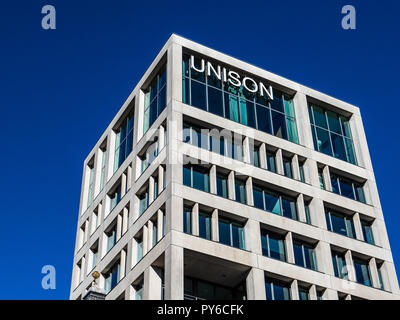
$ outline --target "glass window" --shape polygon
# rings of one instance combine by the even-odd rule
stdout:
[[[306,220],[307,224],[311,224],[311,217],[310,210],[310,206],[309,202],[305,202],[304,208],[305,210]]]
[[[209,192],[209,174],[208,169],[200,166],[197,166],[189,164],[190,165],[185,165],[183,168],[183,181],[184,185],[198,189],[207,192]]]
[[[356,274],[356,280],[357,282],[368,286],[372,286],[370,274],[369,264],[368,261],[364,261],[360,259],[354,258],[353,259],[355,272]]]
[[[144,91],[145,95],[144,104],[144,134],[158,117],[165,108],[166,104],[166,67],[164,66],[159,73],[155,76],[151,82],[150,86]],[[188,93],[186,87],[184,85],[184,89],[186,96]]]
[[[364,240],[365,241],[368,243],[373,244],[375,244],[372,229],[372,222],[364,221],[366,220],[361,220],[362,232],[363,232]]]
[[[304,164],[305,163],[299,163],[299,167],[300,181],[305,182]]]
[[[357,165],[354,149],[349,122],[349,119],[315,105],[309,105],[309,114],[310,118],[315,150],[319,151],[326,154]]]
[[[147,208],[148,208],[149,204],[149,196],[148,189],[145,190],[145,191],[138,195],[139,201],[139,215],[140,217]]]
[[[116,171],[128,156],[132,150],[133,146],[133,132],[134,116],[132,112],[132,115],[128,116],[122,123],[119,128],[115,131],[116,133],[115,149],[114,164],[114,172]]]
[[[245,182],[236,178],[235,179],[235,191],[236,201],[246,204],[246,193]]]
[[[106,149],[105,149],[101,151],[102,155],[101,166],[101,171],[100,186],[100,190],[102,190],[104,186],[105,180],[106,160],[107,154],[107,153]]]
[[[91,203],[92,203],[93,191],[94,183],[93,185],[94,175],[94,169],[93,164],[92,166],[88,166],[89,172],[89,178],[88,195],[87,208],[90,207]]]
[[[291,299],[290,292],[290,288],[289,284],[285,283],[272,279],[266,279],[265,281],[266,295],[266,299],[269,300],[289,300]]]
[[[284,174],[286,177],[293,178],[292,167],[292,163],[290,158],[283,157],[283,162]]]
[[[116,243],[116,227],[113,227],[110,231],[106,232],[107,242],[107,253]]]
[[[300,242],[301,241],[295,241],[294,240],[293,245],[295,260],[295,264],[309,269],[316,270],[317,270],[317,265],[316,260],[315,251],[314,247],[308,244]]]
[[[344,254],[333,251],[332,252],[332,261],[334,269],[334,272],[335,276],[344,279],[348,279],[348,273],[345,258]]]
[[[308,288],[300,287],[299,288],[299,300],[310,300],[309,297],[309,290]]]
[[[184,206],[183,217],[183,229],[184,233],[191,234],[192,234],[192,208]]]
[[[208,213],[201,211],[199,211],[199,236],[202,238],[206,239],[211,240],[211,215]]]
[[[105,275],[105,289],[106,293],[108,293],[118,284],[120,277],[120,265],[119,260],[118,262],[114,264],[111,268]]]
[[[286,261],[285,242],[284,237],[283,235],[279,235],[275,233],[263,230],[261,234],[262,251],[263,255],[272,258],[277,259],[282,261]]]
[[[259,146],[250,145],[250,162],[253,166],[260,167],[259,152]]]
[[[217,189],[217,195],[226,198],[228,198],[228,186],[227,188],[228,182],[228,176],[224,174],[220,173],[217,173],[216,181]]]
[[[112,211],[119,202],[121,199],[121,197],[120,186],[116,188],[116,189],[113,193],[109,195],[110,199],[110,212]]]
[[[266,97],[262,97],[257,93],[250,92],[243,86],[238,87],[234,86],[228,82],[222,82],[212,71],[210,76],[205,76],[206,69],[199,59],[195,58],[195,67],[205,72],[199,72],[190,67],[189,56],[185,54],[183,56],[183,73],[182,90],[183,102],[250,127],[269,133],[296,143],[298,143],[298,136],[293,101],[292,97],[288,96],[277,90],[273,91],[274,95],[273,100],[269,101]]]
[[[335,174],[331,174],[331,178],[332,190],[333,192],[352,199],[365,203],[365,198],[363,189],[363,185],[357,182],[353,181],[348,178],[345,178]]]
[[[355,232],[354,225],[352,217],[346,215],[332,210],[328,210],[327,212],[326,210],[326,219],[329,232],[330,231],[344,235],[348,237],[355,238]]]
[[[220,218],[218,222],[219,230],[219,242],[231,246],[242,249],[245,249],[244,234],[244,228],[242,224],[226,219]]]
[[[267,170],[271,171],[276,173],[276,161],[275,154],[271,152],[267,152]]]
[[[321,189],[325,190],[325,186],[323,174],[323,170],[322,168],[318,168],[318,174],[319,178],[320,186]]]

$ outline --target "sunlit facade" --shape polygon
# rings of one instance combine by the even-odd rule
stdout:
[[[85,160],[84,165],[70,299],[87,299],[95,291],[96,298],[136,300],[147,299],[310,300],[400,299],[397,278],[359,108],[214,50],[173,34],[165,44]],[[92,274],[95,270],[101,275],[94,286]]]

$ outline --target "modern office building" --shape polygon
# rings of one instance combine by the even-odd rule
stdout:
[[[400,291],[359,108],[347,103],[227,55],[173,34],[165,44],[85,160],[84,165],[70,299],[102,298],[109,299],[285,299],[300,300],[400,299]],[[99,279],[92,286],[94,270],[99,273]]]

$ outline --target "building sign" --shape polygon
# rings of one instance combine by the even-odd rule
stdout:
[[[257,83],[253,78],[245,76],[243,77],[238,73],[232,70],[227,70],[226,68],[219,65],[215,68],[211,62],[201,59],[200,66],[196,67],[194,60],[196,59],[191,54],[190,63],[190,67],[197,72],[202,73],[207,72],[207,76],[214,74],[220,81],[227,82],[234,86],[238,87],[242,86],[250,92],[255,93],[257,92],[261,96],[267,95],[269,99],[273,100],[273,91],[271,85],[265,86],[261,81]]]

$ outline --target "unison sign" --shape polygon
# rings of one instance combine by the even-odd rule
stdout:
[[[206,72],[209,77],[213,73],[220,81],[227,82],[234,86],[238,87],[242,86],[248,91],[253,93],[257,93],[261,96],[268,95],[269,99],[273,100],[273,91],[271,85],[265,86],[261,81],[257,83],[253,78],[245,76],[243,77],[238,73],[232,70],[228,70],[224,67],[219,66],[218,64],[215,68],[212,63],[208,61],[206,62],[202,58],[200,65],[196,67],[195,63],[195,59],[193,55],[191,55],[190,60],[190,67],[194,70],[200,73]]]

